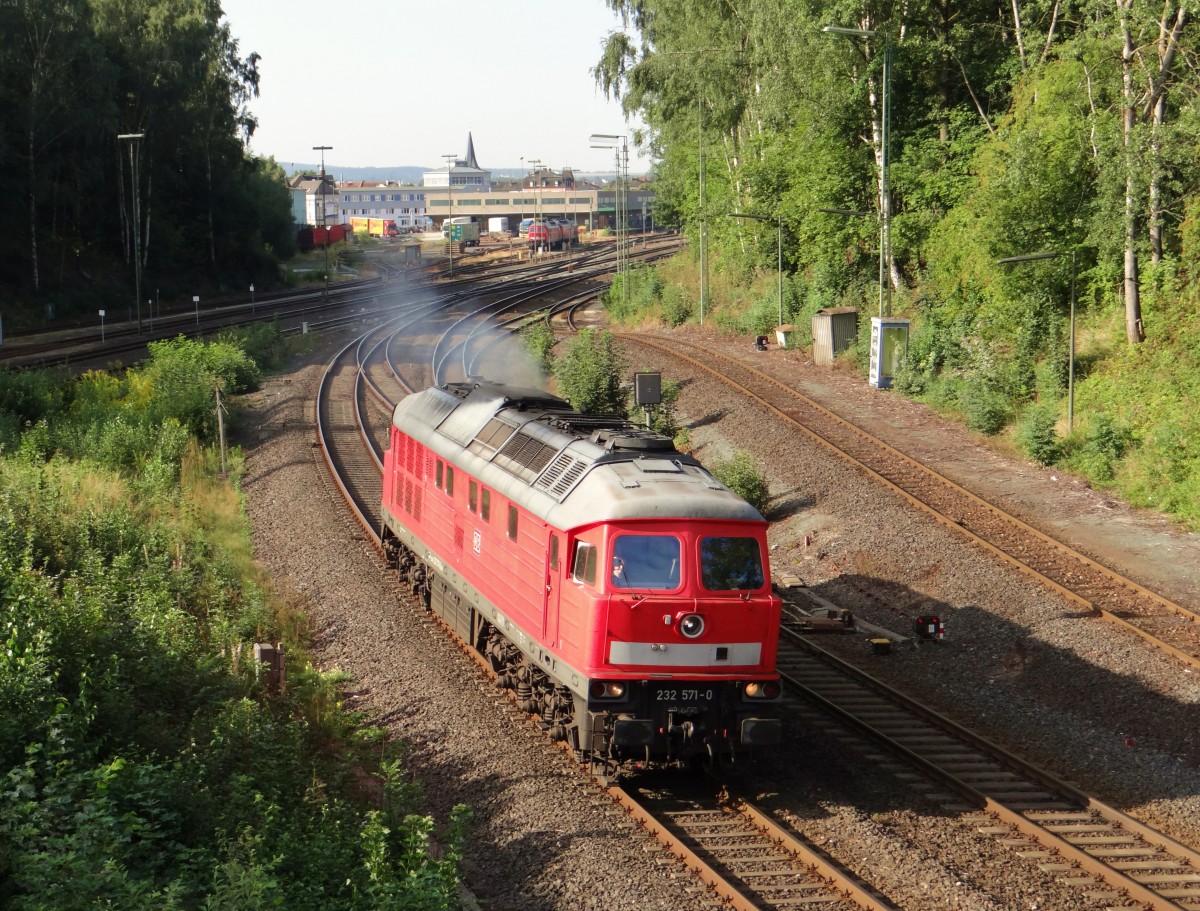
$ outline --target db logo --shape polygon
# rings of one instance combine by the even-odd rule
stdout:
[[[477,529],[473,533],[473,551],[478,555],[481,551],[481,544],[482,538],[481,534]]]

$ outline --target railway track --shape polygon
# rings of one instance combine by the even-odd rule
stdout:
[[[694,872],[703,885],[738,910],[785,908],[811,905],[868,911],[892,911],[893,907],[850,873],[793,834],[789,834],[748,803],[694,795],[686,807],[676,798],[611,787],[610,796],[668,851]],[[406,318],[400,317],[363,334],[342,348],[329,362],[319,385],[315,410],[318,447],[336,486],[369,539],[378,546],[379,502],[382,497],[378,448],[366,411],[388,394],[382,391],[380,353],[387,350]],[[476,661],[484,673],[492,673],[480,657],[459,642],[459,647]],[[432,614],[426,619],[444,629]]]
[[[1026,574],[1090,614],[1103,618],[1192,668],[1200,669],[1200,614],[1154,592],[1014,516],[908,456],[777,379],[715,349],[679,340],[639,334],[620,337],[636,344],[651,347],[717,379],[779,416],[783,421],[899,495],[923,513]]]
[[[701,879],[727,906],[740,911],[809,907],[827,909],[860,909],[864,911],[894,911],[895,906],[813,844],[784,829],[745,799],[720,791],[671,783],[665,789],[642,785],[632,788],[609,787],[609,794],[670,853]]]
[[[855,676],[796,640],[781,644],[780,664],[793,692],[876,743],[868,749],[903,776],[918,774],[930,777],[945,794],[946,807],[962,815],[982,835],[1000,840],[1100,908],[1200,909],[1200,855],[955,726],[916,707],[862,675]],[[724,901],[739,909],[792,908],[810,905],[887,909],[887,901],[793,834],[778,827],[748,803],[720,795],[612,788],[609,793],[654,837]],[[361,376],[392,369],[378,362],[398,330],[399,322],[376,329],[342,349],[327,368],[316,408],[321,447],[336,483],[372,540],[378,528],[379,468],[371,432],[363,428],[367,403],[387,399],[391,390],[368,392]]]
[[[1179,843],[991,743],[817,647],[785,621],[777,667],[789,684],[789,693],[805,699],[885,748],[891,756],[880,755],[876,748],[864,751],[902,775],[916,769],[943,789],[946,809],[959,813],[981,834],[994,837],[1019,853],[1105,909],[1130,908],[1200,910],[1200,852]]]

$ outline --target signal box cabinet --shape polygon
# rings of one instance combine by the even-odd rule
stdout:
[[[858,328],[858,313],[856,308],[848,307],[819,309],[812,318],[813,350],[814,364],[824,366],[831,365],[838,354],[852,346],[857,338]]]

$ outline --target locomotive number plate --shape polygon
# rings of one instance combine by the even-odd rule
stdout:
[[[665,688],[655,689],[655,698],[657,702],[665,702],[673,704],[682,704],[712,701],[715,695],[713,689]]]

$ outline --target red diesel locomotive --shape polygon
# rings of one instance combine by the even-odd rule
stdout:
[[[530,248],[535,249],[539,247],[552,250],[560,250],[573,242],[576,230],[574,224],[565,220],[553,219],[535,219],[528,228],[527,237]]]
[[[395,409],[383,477],[383,537],[388,554],[402,577],[457,634],[487,658],[504,686],[515,689],[523,709],[540,715],[552,738],[566,741],[584,758],[609,767],[632,763],[661,764],[730,756],[745,748],[778,743],[781,728],[771,709],[781,696],[776,660],[781,604],[768,575],[765,519],[665,437],[618,418],[577,413],[568,403],[541,391],[494,384],[450,384],[408,396]]]

